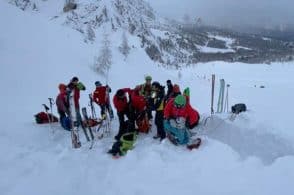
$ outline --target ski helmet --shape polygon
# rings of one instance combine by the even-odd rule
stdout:
[[[186,104],[186,97],[182,95],[178,95],[174,100],[174,105],[177,107],[184,107]]]

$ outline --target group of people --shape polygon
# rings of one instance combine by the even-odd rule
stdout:
[[[154,139],[164,140],[168,134],[169,138],[173,137],[180,144],[188,143],[189,135],[182,135],[180,129],[186,128],[191,129],[197,125],[199,120],[199,114],[196,110],[192,108],[189,102],[189,88],[185,89],[182,94],[180,88],[177,84],[172,84],[171,80],[166,81],[167,90],[165,90],[165,86],[156,81],[152,82],[152,76],[145,76],[145,83],[136,86],[134,89],[126,88],[118,89],[113,98],[113,102],[116,109],[119,120],[119,131],[115,138],[118,139],[127,131],[135,130],[135,122],[146,115],[149,121],[153,118],[152,111],[155,111],[155,117],[154,122],[157,129],[157,133],[154,137]],[[125,128],[126,118],[128,123],[128,128]],[[180,133],[176,132],[178,129]]]
[[[117,112],[117,116],[119,121],[119,127],[117,135],[115,137],[116,140],[120,140],[122,136],[127,133],[140,131],[140,128],[144,128],[143,121],[147,122],[147,128],[149,128],[153,118],[152,112],[155,112],[154,122],[157,129],[157,134],[152,138],[162,140],[167,137],[180,144],[186,144],[189,140],[189,135],[181,129],[192,129],[198,124],[199,118],[199,113],[190,106],[189,92],[188,88],[181,92],[179,85],[175,84],[172,84],[171,80],[166,80],[166,87],[156,81],[152,82],[152,76],[146,76],[143,84],[138,85],[134,88],[122,88],[117,90],[112,99],[114,106]],[[60,84],[59,89],[60,91],[56,99],[57,108],[60,118],[61,125],[68,130],[68,128],[63,121],[73,115],[73,109],[79,122],[81,122],[81,117],[79,113],[79,103],[80,91],[86,89],[77,77],[73,77],[68,85]],[[93,101],[100,107],[102,120],[107,114],[113,119],[113,112],[111,107],[110,98],[111,89],[108,85],[104,85],[100,82],[96,80],[95,84],[96,88],[91,97]],[[69,92],[73,97],[73,102],[71,105],[68,97]]]

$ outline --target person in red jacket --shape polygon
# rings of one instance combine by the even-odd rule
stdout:
[[[119,129],[118,133],[115,137],[116,140],[120,140],[120,138],[123,134],[127,132],[127,129],[125,128],[126,124],[125,126],[126,120],[125,122],[125,117],[129,118],[129,104],[128,99],[126,95],[128,93],[130,97],[131,91],[131,89],[129,88],[123,88],[125,89],[121,89],[117,90],[117,91],[113,98],[113,104],[117,111],[117,115],[119,120]]]
[[[129,128],[130,131],[134,131],[135,129],[135,121],[140,119],[146,115],[146,104],[147,106],[146,100],[144,96],[140,95],[140,87],[136,87],[133,91],[132,89],[130,100],[129,120],[130,123]]]
[[[67,130],[69,130],[69,120],[68,122],[67,118],[69,115],[69,105],[67,99],[67,94],[66,90],[67,86],[65,84],[61,83],[58,87],[60,92],[59,93],[56,98],[56,104],[58,113],[60,117],[59,118],[60,123],[63,128]]]
[[[95,84],[96,88],[94,92],[93,93],[93,101],[99,105],[101,110],[101,118],[104,118],[106,114],[106,110],[108,112],[111,119],[113,119],[113,112],[110,104],[109,95],[110,91],[111,93],[111,89],[108,85],[104,86],[103,87],[100,81],[96,81]]]
[[[166,106],[164,110],[164,127],[167,134],[170,139],[172,139],[171,141],[175,142],[178,144],[186,144],[189,142],[190,136],[189,132],[186,130],[191,129],[192,129],[198,124],[200,116],[199,115],[198,111],[197,111],[191,107],[187,100],[187,97],[183,95],[179,95],[169,101]]]

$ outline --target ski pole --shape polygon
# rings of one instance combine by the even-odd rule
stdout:
[[[229,112],[229,110],[228,106],[229,108],[228,103],[228,92],[230,85],[229,84],[225,85],[227,86],[226,96],[225,101],[224,111],[227,112]]]
[[[91,113],[93,119],[96,119],[96,114],[95,109],[93,103],[92,94],[89,94],[90,103]]]
[[[51,123],[51,119],[49,118],[51,118],[48,111],[49,109],[49,107],[45,104],[41,104],[43,105],[48,118],[49,126],[49,127],[51,130],[52,132],[53,130]]]
[[[54,103],[54,102],[53,98],[50,97],[48,98],[51,112],[50,121],[52,124],[53,122],[53,111],[52,106]],[[52,133],[54,133],[54,129],[52,127]]]
[[[212,74],[212,84],[211,99],[211,115],[214,114],[213,104],[214,102],[214,93],[215,79],[215,74]]]

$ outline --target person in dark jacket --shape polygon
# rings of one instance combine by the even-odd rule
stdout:
[[[69,110],[71,110],[71,115],[76,117],[73,118],[76,118],[77,126],[81,125],[83,126],[82,122],[82,118],[80,112],[80,104],[79,106],[80,92],[82,90],[86,90],[86,88],[81,81],[80,83],[78,77],[73,77],[70,82],[67,86],[67,99],[69,106]],[[73,99],[73,105],[71,108],[71,103],[70,103]]]
[[[167,88],[166,99],[170,98],[173,91],[173,85],[171,81],[172,80],[167,80],[166,82]]]
[[[153,110],[155,110],[156,111],[155,116],[155,124],[157,128],[157,135],[152,138],[156,139],[160,138],[160,141],[164,139],[166,136],[166,134],[164,130],[164,111],[163,113],[164,107],[164,103],[165,91],[163,86],[161,86],[159,82],[153,82],[152,85],[152,97],[151,95],[153,102]]]

